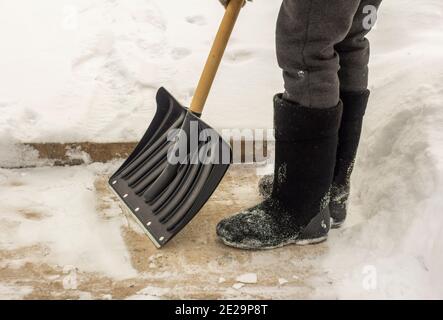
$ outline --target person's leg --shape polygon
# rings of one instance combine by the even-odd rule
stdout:
[[[278,21],[277,36],[277,50],[279,62],[283,69],[285,81],[285,94],[276,96],[274,102],[275,150],[275,162],[273,190],[270,196],[261,203],[234,216],[223,220],[217,225],[217,234],[225,244],[239,248],[254,249],[267,249],[290,244],[304,244],[317,243],[326,239],[330,227],[329,194],[335,166],[339,127],[342,113],[342,105],[339,100],[338,57],[333,46],[343,40],[350,28],[360,0],[284,0]]]
[[[284,98],[306,107],[326,108],[339,104],[339,80],[338,76],[339,66],[339,58],[334,46],[343,41],[351,28],[354,17],[360,4],[360,0],[284,0],[278,17],[276,34],[277,56],[279,64],[282,69],[285,83],[285,91]]]
[[[338,131],[341,119],[342,109],[341,102],[333,107],[321,109],[302,106],[284,99],[278,94],[274,100],[275,114],[274,118],[275,132],[275,178],[272,194],[261,203],[238,214],[223,220],[217,226],[217,234],[224,243],[233,247],[245,249],[269,249],[291,244],[297,244],[301,245],[318,243],[326,240],[330,228],[329,193],[333,176],[338,138]]]
[[[380,6],[381,0],[362,0],[356,14],[350,31],[344,40],[340,43],[336,45],[336,50],[339,54],[341,68],[339,72],[340,86],[340,97],[343,103],[343,115],[339,133],[339,139],[336,164],[331,192],[331,197],[330,208],[333,228],[337,228],[341,226],[345,220],[347,213],[347,204],[350,192],[350,180],[360,140],[364,116],[368,102],[370,92],[367,90],[368,84],[368,67],[370,52],[370,46],[366,36],[371,29],[376,20],[376,12]]]
[[[358,8],[353,19],[352,26],[344,40],[335,45],[335,50],[338,52],[340,61],[340,69],[338,73],[340,84],[340,90],[346,92],[360,92],[368,89],[368,66],[370,54],[370,44],[366,36],[370,31],[376,20],[376,10],[378,10],[382,0],[361,0]]]
[[[369,46],[367,40],[363,40],[367,32],[362,28],[364,16],[361,0],[347,0],[343,1],[335,0],[326,1],[296,0],[285,0],[282,5],[277,24],[277,32],[276,36],[278,61],[283,71],[286,91],[284,97],[287,99],[308,107],[327,107],[338,103],[340,96],[340,83],[338,73],[345,87],[359,87],[367,89],[367,66],[369,58]],[[268,175],[259,181],[259,193],[266,198],[271,194],[274,180],[273,175]],[[337,52],[336,48],[340,49],[340,60]],[[339,61],[343,66],[340,71]]]

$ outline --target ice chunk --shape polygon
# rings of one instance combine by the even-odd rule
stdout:
[[[257,274],[255,273],[247,273],[242,275],[241,275],[236,278],[236,282],[237,281],[241,283],[248,284],[253,284],[257,283]]]

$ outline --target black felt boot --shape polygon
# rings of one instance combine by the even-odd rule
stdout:
[[[362,92],[341,92],[341,99],[343,103],[343,113],[342,120],[339,132],[339,140],[337,154],[337,159],[331,191],[331,197],[330,208],[332,221],[331,223],[333,228],[339,228],[345,221],[347,213],[347,204],[350,192],[350,180],[354,165],[361,135],[363,119],[369,99],[370,92],[367,90]]]
[[[347,204],[350,193],[350,180],[356,156],[361,135],[363,119],[369,99],[370,92],[368,90],[361,92],[341,92],[341,98],[343,105],[343,113],[342,120],[339,132],[339,139],[334,177],[331,189],[331,200],[330,204],[331,224],[332,228],[340,228],[346,219],[347,211]],[[265,175],[259,182],[259,192],[263,198],[267,198],[272,192],[274,179],[274,175]]]
[[[217,234],[225,244],[238,248],[249,249],[270,249],[279,247],[289,244],[309,244],[316,243],[326,240],[330,225],[329,201],[330,197],[330,188],[333,178],[338,138],[338,131],[342,113],[342,107],[341,103],[335,107],[324,109],[307,108],[282,99],[281,95],[277,95],[274,100],[275,108],[275,136],[276,140],[275,157],[275,180],[271,195],[261,203],[234,216],[221,221],[217,227]]]

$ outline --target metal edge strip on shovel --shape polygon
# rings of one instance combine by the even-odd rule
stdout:
[[[230,165],[232,157],[231,147],[221,136],[200,118],[228,42],[243,4],[245,0],[231,0],[227,7],[189,109],[185,108],[164,88],[160,88],[157,93],[157,111],[151,124],[140,142],[125,162],[109,180],[109,185],[136,219],[157,248],[163,247],[189,223],[206,203],[221,181]],[[177,159],[171,160],[178,153]],[[173,132],[178,132],[174,137]]]

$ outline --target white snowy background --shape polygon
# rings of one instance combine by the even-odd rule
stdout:
[[[99,142],[136,141],[146,129],[156,108],[154,96],[158,88],[165,85],[185,106],[191,98],[220,20],[224,12],[216,0],[131,0],[127,1],[107,0],[46,0],[37,2],[26,0],[0,1],[1,28],[0,93],[1,131],[21,141],[46,142],[93,141]],[[277,2],[264,1],[243,11],[208,103],[204,119],[216,127],[270,127],[272,117],[272,95],[281,89],[282,80],[275,60],[274,45],[274,25],[279,7]]]
[[[0,145],[11,142],[136,141],[145,130],[155,111],[154,97],[158,87],[165,86],[184,104],[189,102],[213,36],[223,11],[216,0],[40,0],[2,0],[0,5]],[[381,8],[376,29],[372,32],[371,89],[373,93],[367,115],[358,162],[353,180],[352,217],[344,230],[331,236],[328,254],[317,261],[335,280],[335,287],[318,290],[316,297],[335,295],[342,298],[443,298],[443,107],[443,2],[439,0],[385,0]],[[282,89],[282,81],[275,57],[274,40],[275,23],[280,1],[257,0],[243,10],[208,103],[204,119],[216,128],[270,128],[272,124],[272,95]],[[61,258],[66,263],[113,274],[132,276],[133,271],[120,253],[114,259],[115,269],[109,270],[108,257],[97,256],[102,244],[92,238],[87,251],[79,242],[72,248],[72,254]],[[64,193],[62,185],[85,179],[82,183],[92,184],[94,171],[105,170],[95,167],[87,169],[75,168],[61,172],[38,168],[37,177],[67,175],[65,181],[55,188],[55,194]],[[79,191],[71,205],[82,204],[71,215],[74,224],[96,226],[88,214],[94,207],[88,193]],[[54,244],[53,252],[66,253],[65,243],[57,242],[61,235],[57,222],[51,219],[40,235]],[[52,208],[61,205],[58,199],[40,188],[34,177],[24,177],[35,189],[41,200],[29,206],[48,205]],[[374,267],[380,278],[377,289],[366,291],[354,287],[365,269],[369,274]],[[32,240],[20,235],[1,233],[3,243],[25,244]],[[98,232],[106,233],[117,248],[122,247],[117,226],[111,230],[97,226]],[[0,198],[5,203],[19,196],[2,187]],[[2,171],[1,180],[24,174]],[[0,147],[0,155],[7,152]]]

